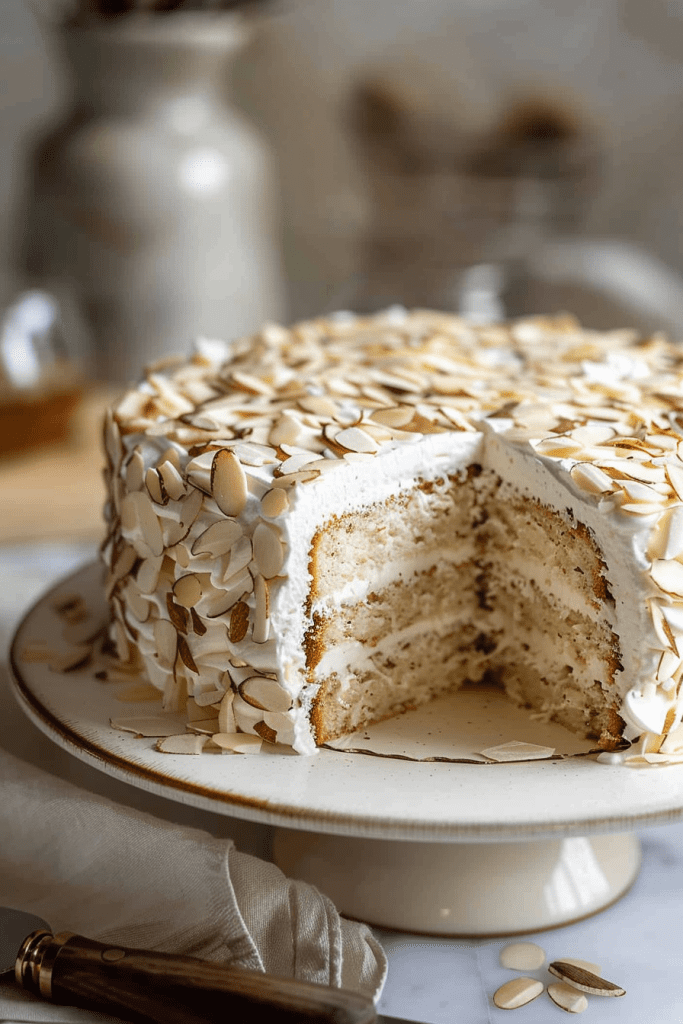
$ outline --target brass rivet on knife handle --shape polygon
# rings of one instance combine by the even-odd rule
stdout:
[[[555,961],[549,964],[548,969],[552,974],[581,991],[592,995],[617,997],[625,995],[625,989],[593,973],[575,965],[562,961]]]

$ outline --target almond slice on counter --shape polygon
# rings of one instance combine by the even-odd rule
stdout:
[[[514,1009],[525,1005],[540,995],[544,989],[543,982],[527,977],[513,978],[498,988],[493,996],[494,1005],[503,1009]]]
[[[585,995],[566,983],[562,982],[557,982],[549,985],[547,990],[549,995],[553,1002],[561,1008],[571,1013],[580,1013],[586,1010],[588,1006],[588,1001]]]
[[[500,962],[502,967],[520,971],[531,971],[542,967],[546,959],[545,951],[540,946],[531,942],[510,943],[500,950]]]
[[[600,976],[565,961],[554,961],[548,966],[548,970],[562,981],[581,991],[594,995],[615,997],[625,995],[625,989],[600,977]]]

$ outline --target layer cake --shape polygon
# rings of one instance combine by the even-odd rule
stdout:
[[[464,685],[497,684],[534,716],[555,720],[608,751],[640,736],[640,751],[658,756],[681,746],[683,625],[683,353],[663,338],[587,331],[569,316],[476,327],[450,314],[394,308],[369,318],[344,313],[287,327],[268,325],[259,334],[229,343],[199,340],[191,356],[148,368],[143,380],[114,404],[105,426],[108,534],[103,547],[113,639],[120,659],[135,664],[162,693],[165,708],[214,724],[216,736],[249,733],[308,754],[335,738]]]

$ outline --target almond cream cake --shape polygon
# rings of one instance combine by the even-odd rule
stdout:
[[[120,659],[133,663],[162,693],[165,708],[211,724],[217,737],[246,732],[310,755],[322,744],[465,684],[495,683],[535,716],[556,721],[608,751],[639,736],[641,753],[656,756],[682,747],[683,700],[679,699],[683,649],[683,369],[683,353],[661,337],[587,331],[569,316],[474,327],[454,315],[394,308],[372,317],[338,314],[291,327],[268,325],[257,335],[230,343],[199,340],[191,357],[156,365],[114,405],[105,423],[108,535],[103,547],[112,631]]]

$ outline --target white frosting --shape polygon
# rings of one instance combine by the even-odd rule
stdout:
[[[256,672],[275,678],[292,697],[293,747],[304,754],[315,750],[308,717],[316,689],[306,682],[305,635],[310,626],[310,543],[317,530],[339,513],[358,511],[412,488],[415,477],[434,482],[477,462],[502,478],[501,496],[528,496],[587,526],[605,559],[613,601],[586,613],[606,618],[619,640],[623,668],[615,681],[628,735],[662,734],[683,716],[679,694],[683,648],[683,595],[678,588],[679,557],[683,558],[683,463],[676,448],[683,431],[670,405],[679,401],[683,383],[676,351],[657,339],[642,344],[625,332],[597,335],[568,320],[529,320],[508,328],[474,327],[447,315],[409,312],[397,307],[374,319],[358,320],[349,312],[289,330],[271,324],[257,338],[230,343],[200,340],[193,361],[153,372],[118,403],[107,427],[111,534],[104,551],[120,650],[137,646],[152,682],[164,690],[170,707],[184,685],[194,694],[234,689]],[[201,596],[180,630],[175,666],[164,661],[164,651],[176,641],[169,615],[170,585],[188,574],[201,581]],[[240,536],[219,556],[195,549],[205,530],[229,517]],[[370,583],[359,578],[312,606],[315,613],[364,600]],[[576,591],[544,575],[540,563],[534,569],[564,607],[576,608]],[[285,488],[285,512],[271,496],[282,483],[288,460],[296,462],[303,481]],[[170,459],[179,471],[166,469],[169,484],[181,495],[159,502],[159,466]],[[115,570],[130,545],[143,563],[133,580]],[[244,730],[254,731],[262,720],[235,697]],[[181,527],[196,496],[202,505],[185,538]],[[274,531],[260,536],[270,547],[257,553],[256,527],[265,522]],[[214,482],[217,449],[231,453],[222,463],[223,483]],[[143,582],[158,572],[164,554],[163,580],[145,594]],[[325,653],[325,664],[342,665],[342,650]],[[416,557],[402,571],[411,574],[424,566]],[[129,472],[128,461],[137,448],[141,465]],[[389,581],[390,568],[373,586]],[[359,444],[343,458],[346,444]],[[239,616],[249,618],[243,633]]]

